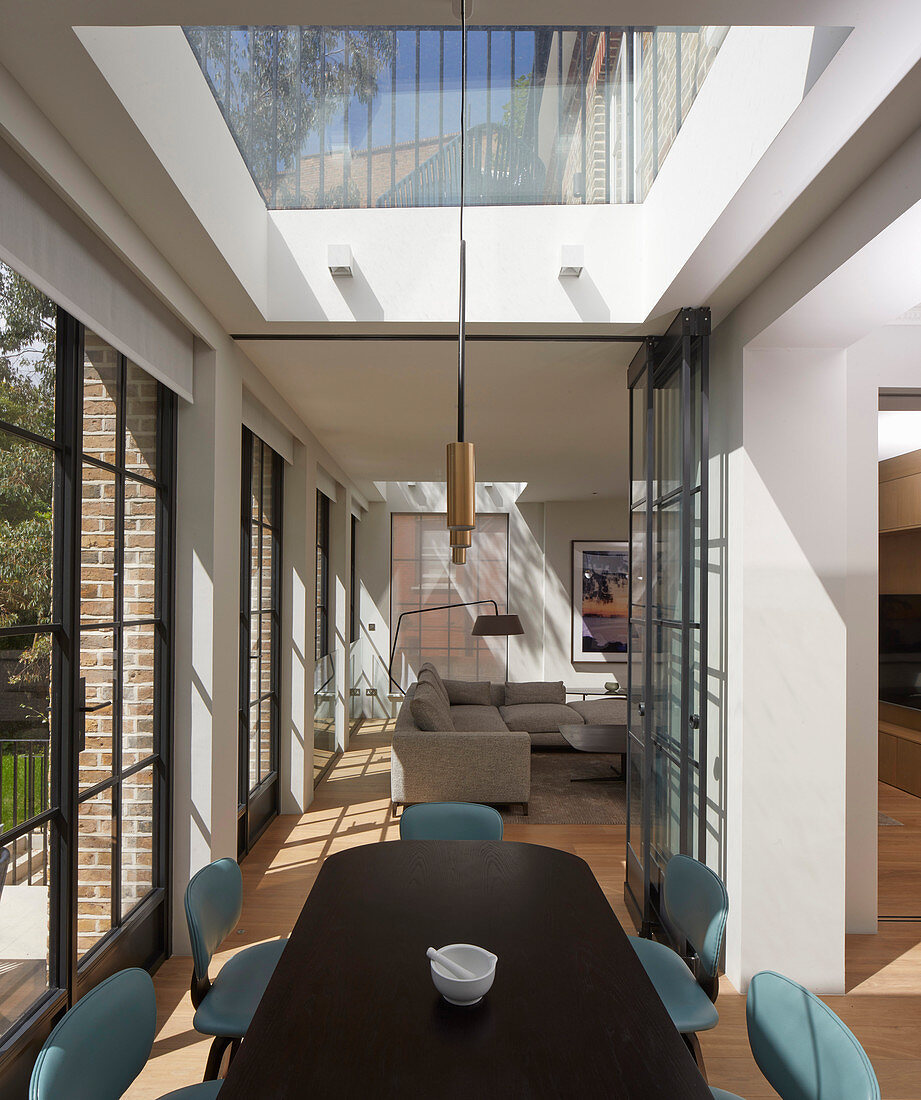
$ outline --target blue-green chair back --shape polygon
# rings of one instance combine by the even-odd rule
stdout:
[[[768,1081],[784,1100],[880,1100],[880,1088],[871,1063],[856,1037],[827,1005],[799,984],[780,974],[764,970],[752,978],[747,998],[747,1022],[750,1045],[758,1066]]]
[[[143,1068],[152,1048],[156,1027],[156,1004],[153,983],[148,973],[140,969],[128,969],[117,973],[99,984],[68,1011],[49,1036],[40,1052],[31,1076],[29,1100],[119,1100]]]
[[[501,815],[492,807],[478,804],[454,802],[420,803],[406,808],[400,818],[400,839],[445,840],[501,840],[503,836],[503,825]]]
[[[697,955],[704,974],[711,979],[717,974],[729,907],[729,899],[724,885],[717,875],[704,864],[686,855],[673,855],[666,866],[664,896],[666,913],[670,922],[686,939]]]
[[[234,859],[227,857],[216,861],[198,871],[188,884],[185,894],[185,907],[193,957],[194,977],[198,982],[207,982],[208,968],[217,948],[236,926],[241,916],[243,894],[241,870]]]

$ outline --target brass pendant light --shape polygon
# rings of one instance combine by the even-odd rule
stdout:
[[[465,355],[466,251],[463,229],[465,172],[467,55],[466,0],[461,0],[462,37],[461,48],[462,77],[461,84],[460,215],[459,219],[460,241],[458,353],[458,420],[457,441],[447,445],[447,526],[452,532],[471,531],[475,528],[475,465],[474,444],[465,441]],[[455,564],[463,564],[456,556],[452,555]]]
[[[462,547],[452,547],[452,564],[457,565],[466,565],[466,549]]]

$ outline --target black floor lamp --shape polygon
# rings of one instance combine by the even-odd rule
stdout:
[[[494,608],[493,614],[479,614],[475,620],[470,635],[477,637],[504,636],[522,635],[524,631],[518,616],[513,614],[499,615],[496,600],[485,600],[434,606],[403,612],[399,616],[391,650],[388,668],[389,682],[397,687],[401,693],[406,694],[400,684],[393,678],[392,671],[400,628],[403,620],[407,616],[424,614],[429,612],[489,604]]]

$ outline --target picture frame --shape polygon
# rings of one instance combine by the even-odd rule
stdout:
[[[571,662],[602,664],[626,662],[628,646],[629,582],[629,544],[625,541],[582,541],[572,540],[571,610],[572,614]]]

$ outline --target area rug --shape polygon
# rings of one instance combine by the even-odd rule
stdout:
[[[500,811],[506,824],[591,824],[606,825],[627,823],[625,782],[569,782],[572,777],[612,774],[611,767],[612,762],[619,766],[620,758],[609,754],[580,753],[567,750],[531,752],[531,792],[528,815],[521,814],[520,807],[502,807]]]

